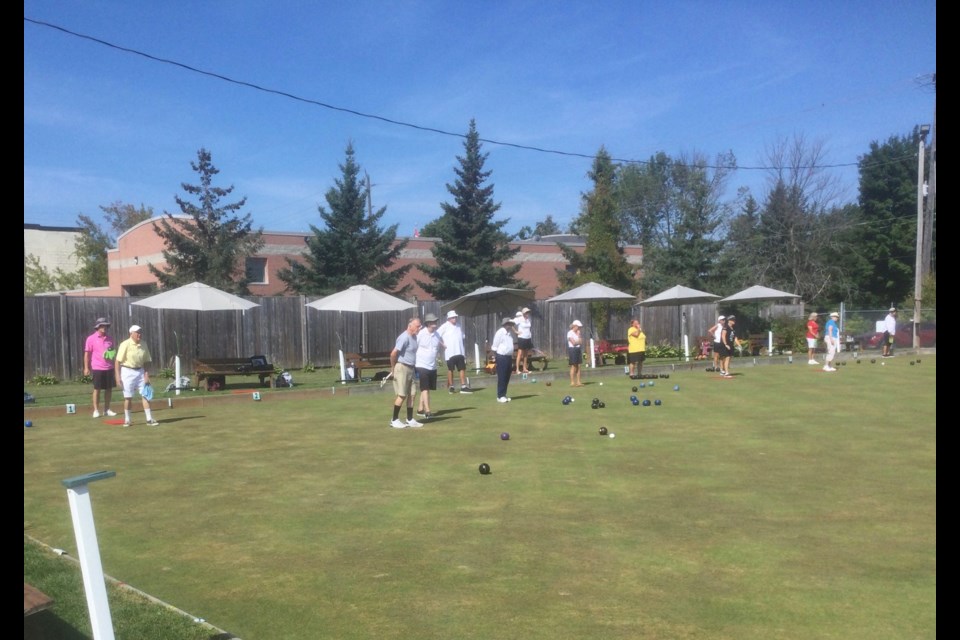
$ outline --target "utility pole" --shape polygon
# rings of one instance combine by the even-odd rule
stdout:
[[[923,245],[923,273],[924,277],[935,271],[932,254],[932,239],[935,217],[936,197],[936,109],[934,109],[933,124],[931,133],[930,164],[927,191],[925,197],[923,228],[924,232]]]
[[[916,239],[914,313],[913,318],[913,336],[912,345],[914,349],[920,348],[918,327],[921,317],[922,283],[924,273],[923,264],[924,218],[924,175],[925,139],[930,130],[930,125],[925,124],[918,127],[918,175],[917,198],[917,235]]]

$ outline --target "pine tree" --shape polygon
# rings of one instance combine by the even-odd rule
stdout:
[[[288,259],[288,268],[282,269],[278,275],[290,291],[305,295],[328,295],[358,284],[365,284],[379,290],[403,295],[410,285],[398,290],[397,286],[411,266],[391,268],[407,244],[407,239],[397,243],[397,224],[384,229],[378,225],[386,211],[386,206],[374,211],[369,210],[369,186],[364,187],[360,178],[361,167],[356,162],[352,143],[347,145],[345,162],[339,166],[342,174],[325,196],[329,209],[317,207],[325,227],[310,226],[314,236],[307,238],[307,251],[303,262]]]
[[[445,203],[441,204],[444,214],[435,226],[441,240],[435,244],[432,252],[437,264],[418,266],[432,281],[417,283],[428,293],[438,300],[451,300],[482,286],[525,288],[527,283],[514,278],[522,265],[504,266],[520,249],[509,246],[510,236],[502,230],[509,220],[493,220],[501,204],[493,202],[493,185],[483,185],[492,172],[483,170],[488,153],[481,153],[481,146],[474,119],[471,120],[464,144],[465,154],[457,157],[460,166],[454,168],[457,178],[453,185],[448,184],[447,189],[454,197],[454,204]]]
[[[234,203],[221,204],[221,199],[230,195],[235,187],[222,188],[213,186],[213,178],[220,172],[212,163],[211,153],[202,147],[197,154],[197,162],[191,162],[191,167],[200,177],[200,185],[181,184],[182,189],[190,196],[196,198],[197,204],[178,196],[174,198],[181,210],[190,220],[179,219],[165,212],[165,218],[154,224],[155,231],[163,240],[166,247],[163,252],[167,265],[163,272],[150,264],[150,270],[159,280],[162,288],[169,289],[196,281],[222,290],[241,295],[248,293],[245,265],[245,258],[253,255],[263,246],[262,229],[254,230],[252,226],[252,216],[248,213],[239,218],[237,212],[246,204],[246,197]]]
[[[607,151],[602,146],[595,158],[588,176],[594,183],[593,190],[583,196],[583,211],[574,225],[586,236],[586,245],[582,254],[567,245],[558,243],[569,265],[569,269],[557,269],[560,282],[561,292],[590,281],[595,281],[620,290],[635,292],[634,270],[627,261],[620,243],[622,232],[617,203],[614,194],[616,167]]]

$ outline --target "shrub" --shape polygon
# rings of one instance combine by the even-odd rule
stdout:
[[[163,379],[176,379],[176,374],[175,369],[171,368],[162,368],[157,372],[156,377]]]
[[[92,375],[81,375],[77,378],[77,382],[85,384],[89,384],[92,383],[93,379]]]
[[[40,386],[47,386],[52,385],[59,384],[59,380],[56,376],[48,374],[37,374],[29,381],[33,384]]]

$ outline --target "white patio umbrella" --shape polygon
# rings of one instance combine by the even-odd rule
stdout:
[[[199,313],[207,311],[244,311],[261,305],[235,295],[199,282],[194,282],[189,284],[157,294],[130,304],[160,310],[196,310],[195,350],[195,357],[199,355]],[[175,360],[176,364],[177,394],[180,388],[180,357],[178,352]]]
[[[687,348],[684,344],[685,326],[685,315],[683,311],[683,305],[706,303],[717,300],[721,296],[679,285],[677,285],[638,303],[642,306],[677,306],[680,319],[680,348]]]
[[[800,298],[799,295],[759,285],[755,285],[720,300],[719,302],[725,303],[740,302],[752,302],[769,301]]]
[[[364,284],[360,284],[308,303],[306,306],[322,311],[352,312],[361,314],[361,338],[363,342],[363,350],[366,350],[367,340],[366,314],[371,312],[394,311],[401,311],[414,308],[415,304],[380,291]]]
[[[513,315],[517,309],[528,304],[534,300],[535,292],[529,289],[516,289],[488,286],[484,286],[475,290],[441,306],[443,314],[453,309],[459,315],[471,316],[494,314],[502,315],[507,314]]]
[[[609,321],[610,301],[636,301],[636,296],[632,294],[623,292],[605,285],[594,282],[589,282],[548,299],[547,303],[568,302],[586,302],[590,303],[595,302],[605,303]],[[594,333],[592,313],[590,318],[591,326],[591,341]]]

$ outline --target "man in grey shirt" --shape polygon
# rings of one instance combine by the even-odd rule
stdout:
[[[422,326],[419,318],[415,317],[409,320],[406,330],[398,336],[395,346],[390,355],[393,384],[396,395],[393,407],[393,413],[390,427],[400,429],[409,427],[418,428],[424,426],[413,418],[413,398],[415,394],[415,373],[416,353],[418,349],[417,335]],[[405,423],[399,419],[399,413],[405,399],[407,407],[407,419]]]

